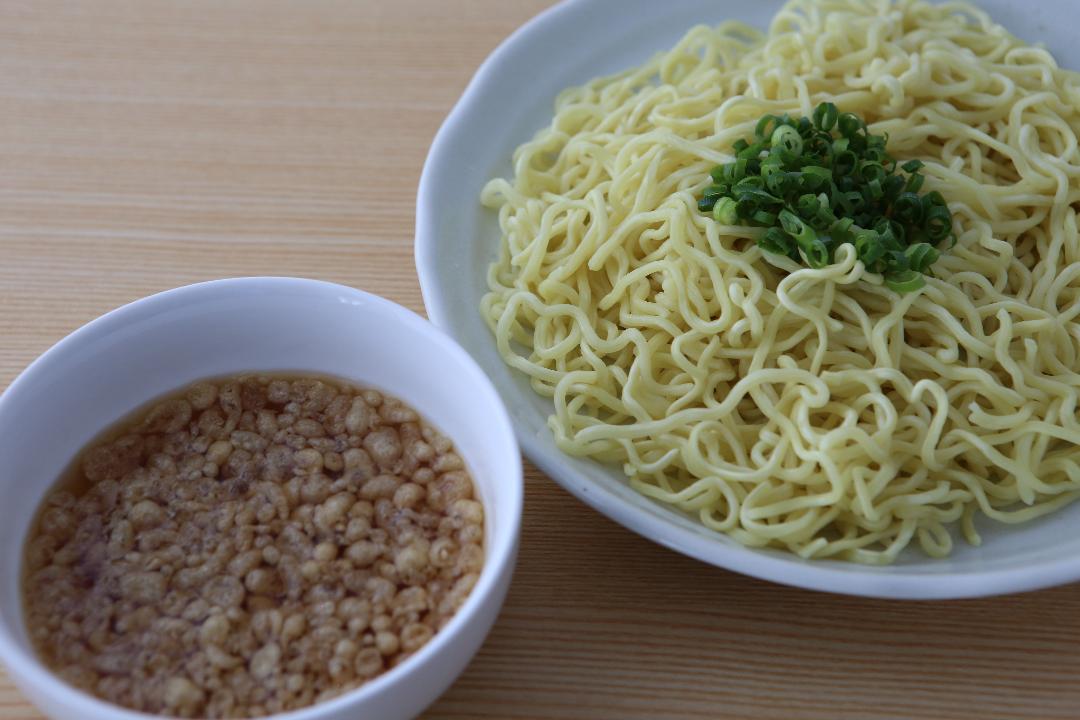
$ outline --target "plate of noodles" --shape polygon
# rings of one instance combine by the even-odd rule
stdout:
[[[527,457],[575,496],[627,527],[679,552],[730,570],[806,588],[896,599],[964,597],[1030,590],[1080,577],[1080,306],[1080,73],[1080,55],[1067,22],[1070,1],[979,0],[978,5],[900,0],[670,0],[567,0],[520,28],[485,61],[434,141],[418,192],[416,261],[428,315],[478,359],[503,395]]]

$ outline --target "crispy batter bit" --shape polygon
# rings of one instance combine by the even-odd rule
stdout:
[[[233,718],[259,716],[310,705],[361,684],[415,653],[450,619],[475,584],[483,564],[483,507],[474,497],[472,481],[450,442],[395,398],[328,380],[254,376],[199,383],[142,414],[119,435],[84,452],[73,483],[49,494],[27,547],[25,605],[30,635],[44,661],[69,682],[104,699],[132,709],[181,717]]]

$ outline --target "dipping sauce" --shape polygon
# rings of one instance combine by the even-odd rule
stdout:
[[[23,591],[29,634],[42,660],[69,683],[122,707],[169,716],[219,718],[255,717],[311,705],[364,683],[418,651],[453,616],[475,584],[483,564],[484,513],[463,462],[450,441],[403,403],[382,393],[329,378],[252,374],[200,382],[132,415],[85,449],[45,500],[27,541]]]

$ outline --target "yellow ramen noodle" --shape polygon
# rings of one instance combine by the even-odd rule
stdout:
[[[980,542],[973,521],[978,512],[1007,524],[1028,521],[1072,502],[1080,491],[1080,320],[1080,151],[1080,75],[1059,69],[1046,50],[1024,44],[971,5],[881,0],[795,0],[776,16],[767,35],[737,23],[693,28],[676,47],[638,68],[562,92],[551,125],[515,152],[513,180],[493,179],[483,191],[482,203],[498,210],[503,242],[481,307],[507,363],[528,375],[535,391],[555,401],[550,426],[562,451],[622,465],[633,487],[748,545],[786,548],[802,556],[888,564],[912,541],[934,558],[950,553],[954,522],[969,542]],[[892,156],[925,161],[926,189],[942,191],[953,213],[958,245],[942,254],[925,289],[901,296],[889,290],[857,260],[850,244],[839,247],[835,264],[815,271],[759,250],[754,229],[721,226],[695,206],[714,166],[731,160],[732,142],[751,135],[763,113],[807,115],[823,100],[864,117],[875,134],[887,133]]]

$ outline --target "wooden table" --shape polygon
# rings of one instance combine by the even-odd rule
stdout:
[[[436,129],[484,56],[515,27],[550,3],[546,0],[4,0],[0,13],[0,388],[60,337],[110,308],[160,290],[210,278],[271,273],[321,278],[371,290],[419,311],[422,305],[412,261],[414,195],[422,163]],[[658,547],[589,510],[530,467],[520,562],[506,607],[486,644],[462,678],[424,717],[435,719],[666,719],[1080,718],[1080,584],[1021,596],[949,603],[900,603],[846,598],[784,588],[717,570]],[[0,720],[41,718],[4,679],[0,677]]]

